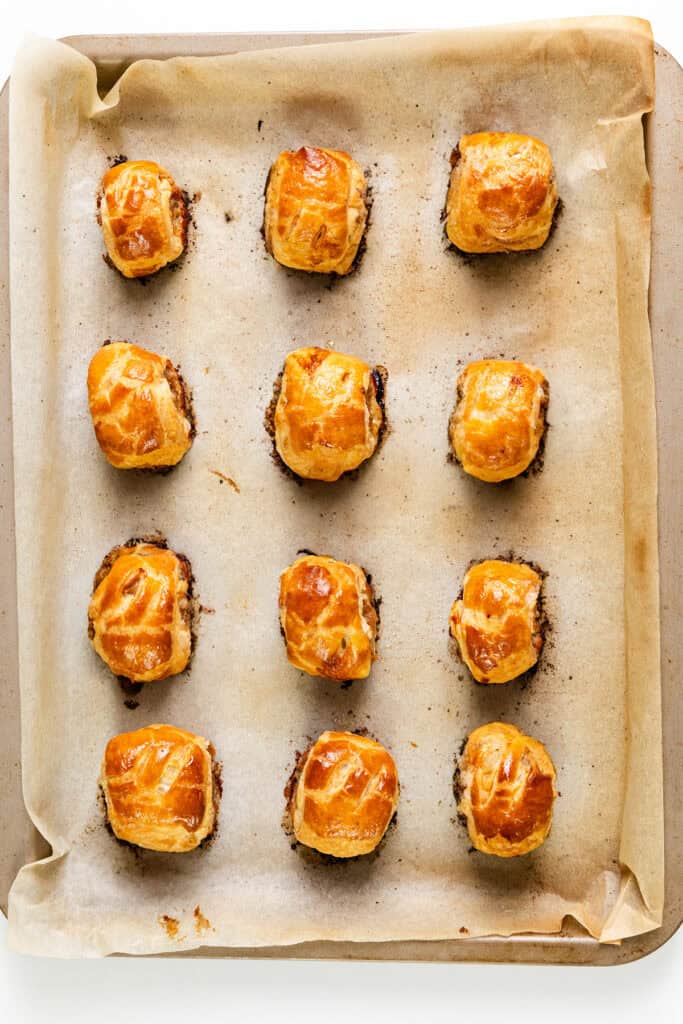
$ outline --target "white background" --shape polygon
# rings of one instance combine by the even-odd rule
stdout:
[[[532,1017],[539,1021],[620,1024],[681,1024],[683,1020],[683,932],[644,960],[617,968],[557,968],[547,967],[150,960],[62,961],[20,957],[6,950],[6,922],[0,918],[0,1023],[35,1022],[168,1023],[186,1019],[284,1024],[298,1018],[321,1017],[329,1024],[468,1022],[527,1022]],[[261,0],[237,5],[221,0],[10,0],[0,0],[0,82],[10,74],[13,56],[24,34],[30,31],[56,38],[73,34],[171,32],[448,28],[541,18],[611,13],[636,15],[650,19],[656,39],[683,63],[683,17],[680,0],[662,0],[653,3],[604,0],[556,4],[527,0],[460,5],[442,0],[421,0],[414,5],[348,0],[342,4],[308,0]]]

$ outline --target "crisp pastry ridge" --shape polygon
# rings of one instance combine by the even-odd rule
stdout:
[[[292,665],[312,675],[339,681],[367,678],[375,656],[378,616],[371,584],[364,570],[355,564],[342,562],[330,557],[306,554],[296,560],[281,574],[279,599],[280,619],[288,659]]]
[[[89,634],[93,647],[114,674],[139,683],[161,680],[181,672],[187,667],[192,649],[192,570],[187,558],[172,551],[159,542],[131,541],[127,545],[117,546],[106,556],[96,576],[88,612]]]
[[[556,790],[554,765],[547,751],[541,742],[526,735],[514,726],[499,722],[492,722],[476,729],[469,736],[459,761],[457,784],[459,813],[465,817],[472,844],[479,851],[501,857],[512,857],[528,853],[542,844],[550,831]]]
[[[347,732],[324,731],[302,757],[301,766],[291,795],[289,808],[295,837],[301,843],[330,856],[345,858],[371,853],[383,837],[396,811],[399,798],[399,783],[397,769],[392,757],[381,744],[367,737]]]
[[[503,132],[481,132],[461,137],[451,159],[452,167],[446,205],[446,231],[449,241],[463,252],[472,254],[536,250],[545,243],[549,235],[558,202],[558,196],[551,153],[548,147],[538,139],[523,134]]]
[[[364,174],[357,162],[344,152],[302,145],[297,151],[282,151],[271,167],[266,188],[264,220],[264,235],[267,249],[279,263],[290,268],[312,272],[345,275],[352,271],[367,224],[368,212],[366,202],[367,186]]]
[[[462,658],[475,679],[481,683],[505,683],[525,673],[537,663],[543,642],[543,622],[540,605],[542,576],[527,563],[493,559],[474,564],[465,574],[462,594],[453,604],[450,614],[450,631],[456,641]]]
[[[455,456],[465,472],[481,480],[494,483],[510,479],[526,471],[537,456],[546,427],[546,415],[549,393],[548,381],[540,370],[522,362],[497,359],[486,359],[469,363],[459,376],[457,383],[457,401],[449,426],[449,437]]]
[[[100,781],[105,798],[108,821],[117,838],[147,849],[164,852],[186,852],[195,848],[214,831],[219,790],[214,780],[214,749],[206,739],[170,725],[152,724],[140,729],[115,736],[107,743],[102,763]]]
[[[99,216],[109,260],[124,277],[137,278],[151,275],[178,258],[185,249],[189,216],[186,197],[167,171],[153,161],[140,160],[119,162],[107,171],[102,180],[102,194],[99,206]]]
[[[191,447],[194,435],[193,415],[186,387],[179,372],[169,359],[127,342],[119,341],[105,344],[95,354],[90,363],[87,380],[90,411],[97,440],[104,455],[113,466],[122,469],[163,469],[177,464]]]
[[[379,442],[384,422],[383,402],[384,386],[382,367],[373,369],[356,357],[310,345],[288,353],[279,383],[279,392],[273,415],[273,429],[276,451],[287,467],[300,477],[328,482],[337,481],[342,475],[355,469],[374,454]]]

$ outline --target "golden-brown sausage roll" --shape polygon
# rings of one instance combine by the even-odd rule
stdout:
[[[170,174],[156,163],[149,161],[126,161],[109,169],[103,177],[101,202],[99,210],[105,245],[111,262],[126,278],[137,278],[151,275],[178,258],[185,249],[189,216],[186,199]]]
[[[292,665],[312,675],[340,681],[365,678],[369,675],[374,658],[378,617],[370,584],[365,573],[360,567],[323,556],[306,555],[299,558],[281,574],[279,600],[280,620],[285,639],[287,657]]]
[[[305,146],[296,151],[283,151],[272,165],[266,190],[264,225],[266,247],[278,262],[285,266],[304,271],[345,275],[352,269],[367,223],[366,182],[360,166],[347,153]]]
[[[548,402],[548,384],[540,370],[521,362],[488,359],[470,363],[461,374],[457,383],[457,403],[450,421],[449,434],[453,451],[465,472],[483,481],[498,482],[513,478],[526,470],[535,458],[546,427],[545,414]]]
[[[147,849],[164,852],[187,852],[197,847],[214,830],[218,793],[213,777],[213,748],[206,739],[170,725],[154,724],[135,731],[119,734],[108,741],[103,758],[100,781],[105,797],[108,821],[117,838]]]
[[[387,750],[375,741],[353,733],[328,731],[323,733],[304,756],[303,763],[291,798],[290,809],[294,833],[299,842],[331,856],[342,858],[364,855],[374,850],[384,835],[398,805],[399,783],[396,765]]]
[[[541,576],[526,563],[490,560],[473,565],[465,575],[462,596],[453,603],[450,615],[450,630],[457,643],[463,660],[476,680],[482,683],[505,683],[523,674],[536,664],[543,642],[540,606]]]
[[[125,342],[114,342],[99,349],[91,360],[87,380],[90,411],[97,439],[104,455],[113,466],[122,469],[146,468],[161,469],[176,465],[191,447],[194,434],[191,408],[182,377],[169,359]]]
[[[315,347],[297,349],[287,356],[280,384],[280,390],[273,418],[274,435],[277,452],[288,467],[301,477],[330,482],[338,480],[341,475],[356,468],[372,456],[377,446],[383,422],[383,411],[380,402],[383,396],[383,383],[380,370],[374,370],[355,357]]]
[[[188,664],[192,646],[191,568],[187,559],[162,546],[146,542],[131,544],[114,548],[104,560],[95,578],[94,591],[88,611],[89,634],[94,648],[114,674],[139,683],[165,679],[183,671]]]
[[[515,133],[481,132],[471,135],[462,136],[452,157],[452,169],[446,207],[446,231],[450,242],[465,253],[495,253],[539,249],[549,236],[558,197],[551,153],[544,143],[532,137]]]
[[[556,793],[554,765],[543,744],[521,732],[514,726],[494,721],[471,732],[459,761],[459,812],[465,816],[472,844],[479,851],[501,857],[512,857],[528,853],[542,844],[550,830]]]

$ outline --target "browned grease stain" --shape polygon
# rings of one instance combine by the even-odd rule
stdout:
[[[198,934],[202,934],[209,930],[213,930],[211,923],[202,913],[199,904],[194,909],[193,914],[195,921],[195,928]]]
[[[209,472],[218,477],[223,481],[229,484],[237,494],[241,493],[238,485],[233,479],[219,471],[214,469],[210,469]]]
[[[651,216],[652,208],[652,190],[649,182],[646,182],[643,187],[642,202],[642,206],[644,215],[649,218]]]
[[[159,922],[164,929],[170,939],[179,939],[180,924],[179,920],[168,915],[160,915]]]
[[[646,573],[647,563],[647,541],[644,536],[640,536],[635,540],[633,548],[633,555],[636,571],[642,574]]]

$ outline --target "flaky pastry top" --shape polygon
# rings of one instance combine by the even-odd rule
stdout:
[[[551,827],[554,800],[556,796],[554,765],[543,744],[509,724],[494,722],[479,727],[470,734],[459,763],[459,812],[465,815],[471,840],[477,850],[502,857],[518,856],[536,849],[545,839]]]
[[[330,482],[338,480],[341,475],[356,468],[373,454],[377,446],[384,415],[377,398],[378,378],[366,364],[355,357],[317,347],[306,347],[295,350],[287,356],[280,384],[280,392],[274,414],[275,445],[278,453],[287,466],[301,477]]]
[[[206,739],[170,725],[153,724],[137,730],[120,734],[109,740],[104,753],[100,779],[106,802],[108,820],[117,838],[151,850],[166,852],[187,852],[198,846],[214,829],[217,798],[213,781],[213,750]]]
[[[476,680],[482,683],[505,683],[521,675],[536,664],[543,642],[539,602],[542,582],[541,576],[527,564],[500,560],[488,560],[472,566],[465,575],[462,596],[454,602],[450,615],[450,630],[458,645],[461,657]]]
[[[548,401],[548,384],[541,371],[523,362],[487,359],[470,363],[459,376],[457,384],[457,402],[449,427],[450,442],[457,459],[468,474],[488,482],[498,482],[513,478],[526,470],[535,458],[546,427],[545,412]]]
[[[340,681],[367,678],[375,655],[375,644],[378,619],[369,582],[363,569],[353,563],[345,563],[326,556],[305,555],[299,558],[282,573],[280,580],[280,620],[285,639],[287,657],[292,665],[312,675]]]
[[[382,839],[398,805],[399,793],[398,773],[392,757],[381,744],[366,737],[346,732],[325,731],[305,754],[292,799],[291,809],[294,832],[298,841],[323,853],[337,857],[353,857],[371,852]]]
[[[347,275],[352,269],[367,222],[366,192],[367,186],[363,172],[357,162],[344,152],[304,146],[298,150],[281,152],[271,168],[266,191],[264,231],[267,248],[278,262],[290,268],[313,272]]]
[[[114,342],[99,349],[91,360],[87,380],[90,411],[97,440],[104,455],[113,466],[123,469],[170,467],[177,464],[191,447],[193,432],[184,382],[169,359],[126,342]]]
[[[178,258],[185,248],[189,216],[185,197],[170,174],[156,163],[142,160],[122,162],[109,169],[102,179],[102,194],[99,210],[104,239],[109,258],[115,267],[127,278],[137,278],[151,275]]]
[[[496,132],[481,132],[461,137],[452,158],[452,169],[446,207],[446,229],[449,240],[458,248],[467,253],[495,253],[538,249],[544,244],[549,235],[558,198],[552,159],[549,148],[542,142],[524,134]]]
[[[164,679],[183,671],[188,663],[192,647],[190,594],[191,570],[187,560],[168,549],[144,542],[116,548],[107,557],[97,575],[95,589],[88,609],[89,631],[93,647],[113,672],[134,682],[146,682]]]

